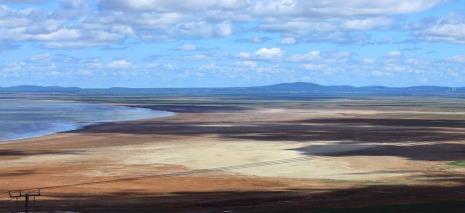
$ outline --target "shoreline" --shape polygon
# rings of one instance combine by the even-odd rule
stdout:
[[[81,103],[90,104],[105,105],[117,107],[124,107],[136,109],[144,109],[149,110],[153,112],[160,113],[157,115],[143,118],[133,119],[108,120],[104,120],[96,122],[72,122],[62,123],[59,125],[72,125],[75,127],[67,128],[63,128],[63,130],[54,131],[53,127],[49,129],[38,131],[40,133],[35,134],[31,132],[32,136],[21,136],[16,138],[6,139],[0,139],[0,145],[4,144],[8,144],[26,142],[30,140],[46,137],[58,135],[66,133],[70,133],[92,127],[92,126],[111,125],[120,122],[135,122],[155,119],[169,117],[174,116],[178,113],[175,112],[162,110],[152,109],[148,107],[138,106],[134,106],[123,104],[101,102],[103,103],[97,103],[82,101],[65,100],[43,99],[33,99],[14,98],[6,100],[32,100],[52,102],[60,102]],[[41,134],[40,132],[45,132]]]

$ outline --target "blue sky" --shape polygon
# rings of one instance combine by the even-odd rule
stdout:
[[[277,83],[302,81],[330,85],[372,85],[403,86],[422,85],[465,86],[465,2],[458,0],[325,0],[198,0],[96,0],[92,1],[76,0],[48,1],[42,0],[0,0],[0,86],[26,85],[48,85],[94,87],[213,87],[265,85]]]

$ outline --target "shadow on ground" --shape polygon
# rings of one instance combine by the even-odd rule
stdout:
[[[14,157],[27,156],[46,155],[55,155],[59,154],[74,155],[78,155],[83,151],[73,150],[60,150],[56,151],[48,150],[27,150],[23,151],[6,149],[0,149],[0,157]]]
[[[134,105],[135,107],[139,107],[151,109],[156,110],[167,111],[181,113],[206,113],[227,112],[240,111],[248,109],[249,108],[244,107],[234,106],[225,106],[224,104],[220,105],[197,105],[187,104],[183,105],[179,104],[167,104],[163,105]]]
[[[438,141],[465,140],[465,132],[461,129],[465,127],[465,122],[453,120],[448,120],[402,119],[316,119],[309,120],[286,122],[242,122],[238,123],[230,122],[188,122],[156,121],[140,123],[125,123],[98,125],[88,127],[75,132],[110,133],[141,134],[164,134],[189,135],[218,134],[227,138],[234,138],[273,141],[310,141],[314,140],[323,141],[343,140],[347,141],[368,142],[417,142]]]
[[[331,142],[327,145],[311,145],[297,150],[309,155],[336,156],[397,156],[417,160],[444,161],[461,160],[465,159],[465,144],[451,143],[452,141],[465,141],[465,122],[456,120],[401,119],[365,119],[343,118],[341,119],[314,119],[272,123],[268,122],[196,122],[156,121],[141,123],[123,123],[92,126],[78,131],[84,133],[115,133],[161,135],[217,135],[221,138],[228,139],[239,139],[260,141]],[[341,145],[356,151],[340,151]],[[316,153],[311,151],[317,149],[327,151]],[[397,145],[408,144],[408,146],[399,146]]]
[[[135,191],[123,191],[115,193],[101,194],[74,194],[60,193],[56,190],[47,191],[43,192],[44,197],[37,201],[35,208],[47,211],[57,210],[77,212],[253,212],[257,213],[266,212],[315,212],[319,213],[330,212],[435,212],[465,212],[465,176],[455,176],[454,182],[460,184],[448,187],[430,186],[384,185],[368,185],[364,187],[348,189],[314,189],[310,190],[294,189],[275,191],[234,191],[212,192],[175,192],[166,194],[152,194]],[[12,210],[14,203],[4,200],[0,204],[0,212],[6,212]],[[449,176],[437,176],[438,181],[445,180],[451,180]]]

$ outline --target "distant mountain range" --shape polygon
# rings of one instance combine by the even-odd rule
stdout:
[[[74,87],[60,87],[54,86],[48,87],[23,85],[25,86],[0,87],[0,93],[58,93],[82,95],[86,94],[97,95],[128,95],[132,94],[149,95],[147,94],[160,95],[255,95],[278,96],[340,96],[355,95],[412,96],[465,96],[465,87],[451,87],[429,86],[397,87],[371,86],[360,87],[348,86],[325,86],[312,83],[300,82],[284,83],[266,86],[244,87],[210,88],[128,88],[118,87],[102,89],[93,89]]]

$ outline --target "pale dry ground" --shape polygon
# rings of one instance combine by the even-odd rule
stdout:
[[[234,135],[228,135],[228,128],[240,126],[241,132],[251,128],[271,128],[261,124],[291,123],[308,119],[335,118],[333,119],[395,114],[424,114],[429,112],[373,110],[256,108],[252,110],[218,113],[181,113],[174,116],[152,120],[128,122],[91,127],[81,131],[66,133],[0,145],[0,191],[28,188],[35,188],[127,178],[135,179],[89,185],[65,187],[47,190],[53,194],[98,194],[123,193],[127,192],[152,193],[243,191],[281,190],[292,188],[306,189],[345,188],[367,183],[380,183],[441,184],[437,182],[431,182],[425,175],[446,170],[458,173],[464,172],[460,168],[449,169],[443,161],[415,159],[405,156],[331,155],[335,153],[361,150],[386,145],[384,141],[367,141],[360,145],[348,140],[322,140],[285,138],[256,139]],[[403,143],[390,142],[389,145],[402,147],[431,145],[437,143],[433,141],[412,141]],[[215,169],[211,171],[188,173],[174,177],[159,177],[155,175],[170,174],[187,171],[197,171],[203,169]],[[461,140],[449,141],[449,143],[464,144]],[[171,124],[163,129],[159,125],[167,123]],[[221,132],[216,133],[215,128],[221,128]],[[311,123],[305,123],[301,125],[316,125]],[[243,134],[249,137],[250,131]]]

